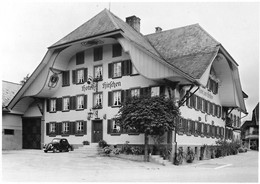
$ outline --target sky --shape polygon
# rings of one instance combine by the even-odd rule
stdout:
[[[106,8],[123,20],[129,16],[135,15],[141,19],[141,33],[145,35],[155,32],[155,27],[159,26],[164,30],[171,29],[197,23],[213,37],[224,46],[224,47],[239,65],[240,79],[243,90],[250,97],[245,100],[249,115],[242,120],[250,120],[252,111],[259,101],[259,8],[259,2],[216,2],[155,2],[124,2],[120,3],[112,1],[106,2],[62,1],[0,1],[0,20],[2,25],[0,30],[1,40],[0,48],[1,58],[1,76],[2,80],[18,83],[28,74],[32,74],[35,69],[39,65],[47,51],[47,48],[59,40]]]

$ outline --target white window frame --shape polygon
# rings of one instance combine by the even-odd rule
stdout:
[[[113,77],[121,77],[122,75],[122,63],[120,62],[115,62],[117,63],[113,63]]]
[[[114,120],[112,122],[112,132],[115,133],[120,133],[121,129],[121,127],[117,125],[116,124]]]
[[[62,105],[63,103],[63,111],[69,111],[70,109],[70,97],[64,97],[62,98],[63,102]]]
[[[93,104],[93,106],[95,107],[99,106],[100,107],[104,106],[102,105],[103,103],[103,94],[101,93],[94,93],[93,101],[94,99]]]
[[[56,99],[50,99],[50,112],[56,112]]]
[[[76,124],[76,132],[83,132],[84,130],[84,122],[82,121],[77,121]]]
[[[98,66],[94,66],[94,79],[102,80],[103,78],[103,69],[102,65],[96,65]]]
[[[154,86],[156,87],[151,87],[151,94],[152,98],[154,96],[159,96],[160,94],[160,87],[158,86]]]
[[[62,129],[63,133],[68,133],[69,131],[69,122],[63,122],[62,125]]]
[[[84,109],[84,95],[78,95],[77,98],[77,109]]]
[[[121,95],[121,91],[113,91],[113,106],[121,106],[122,102]]]
[[[54,122],[50,123],[49,129],[50,133],[55,133],[56,129],[56,124],[57,123]]]
[[[78,69],[77,72],[77,82],[78,84],[83,83],[84,83],[84,69]]]
[[[131,97],[139,97],[140,95],[140,88],[134,88],[136,89],[131,89]]]

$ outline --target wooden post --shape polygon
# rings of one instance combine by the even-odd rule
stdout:
[[[145,151],[144,155],[145,153],[145,160],[143,161],[148,162],[149,162],[148,148],[149,138],[148,139],[148,134],[146,133],[145,132],[144,137],[145,141],[144,139],[145,144],[144,153]]]

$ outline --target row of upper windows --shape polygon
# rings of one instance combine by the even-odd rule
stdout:
[[[181,117],[177,117],[176,119],[175,117],[175,123],[177,124],[176,129],[177,127],[177,132],[180,136],[181,135],[184,133],[188,135],[191,135],[205,137],[203,136],[212,137],[223,138],[224,136],[224,128],[222,127],[217,126],[204,123],[198,121],[194,121],[189,119],[186,119]]]
[[[103,46],[100,46],[93,49],[93,61],[99,61],[103,59]],[[120,44],[113,44],[112,47],[112,57],[117,57],[122,56],[122,48]],[[76,65],[84,64],[85,60],[85,52],[83,51],[76,54]]]
[[[108,94],[108,106],[115,107],[120,107],[125,100],[129,97],[137,97],[145,95],[151,94],[151,96],[158,96],[164,94],[164,86],[156,86],[154,87],[138,88],[134,88],[126,90],[121,90],[109,91]],[[47,112],[52,112],[63,111],[65,112],[71,110],[82,110],[87,109],[87,95],[78,95],[76,96],[67,96],[60,98],[52,98],[47,100]],[[103,106],[103,92],[95,92],[97,93],[93,93],[93,109],[101,109]]]
[[[190,98],[187,99],[186,103],[187,107],[192,108],[196,109],[194,110],[199,110],[204,113],[206,113],[213,116],[217,116],[219,118],[225,118],[224,110],[223,112],[222,109],[220,105],[217,105],[198,96],[194,94],[191,96],[190,95],[192,94],[190,93],[186,95],[190,96]]]
[[[92,78],[88,74],[88,68],[82,68],[74,70],[72,70],[72,83],[75,84],[82,84],[86,82],[98,81],[102,81],[103,79],[103,66],[101,65],[96,65],[98,66],[94,66],[94,73]],[[135,68],[132,64],[131,60],[123,60],[125,61],[121,61],[108,64],[108,78],[118,78],[123,76],[132,75],[137,75],[138,73]],[[68,70],[62,72],[62,86],[69,86],[70,84],[70,71]]]

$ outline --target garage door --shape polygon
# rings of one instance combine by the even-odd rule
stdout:
[[[23,122],[23,149],[41,149],[41,118],[24,118],[22,122]]]

